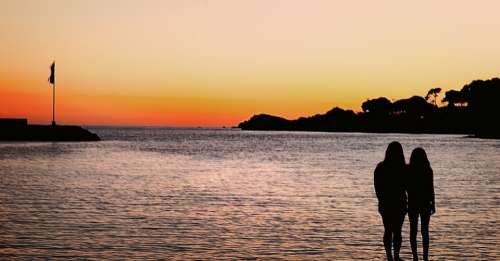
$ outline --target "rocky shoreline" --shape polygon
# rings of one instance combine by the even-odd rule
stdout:
[[[0,141],[99,141],[101,140],[99,136],[79,126],[59,125],[39,125],[17,124],[0,124]]]

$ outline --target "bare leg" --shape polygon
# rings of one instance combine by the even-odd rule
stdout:
[[[401,260],[399,256],[400,250],[402,243],[402,236],[401,234],[402,228],[406,214],[406,212],[403,216],[398,219],[396,219],[397,224],[394,224],[394,236],[393,240],[394,248],[394,259],[397,260]]]
[[[390,219],[391,218],[382,216],[382,218],[384,226],[384,234],[383,239],[384,247],[386,252],[387,258],[388,261],[393,261],[392,250],[392,233],[393,235]]]
[[[384,234],[383,243],[384,241],[384,247],[386,252],[387,258],[388,261],[393,261],[392,250],[391,252],[392,246],[392,232],[390,231],[385,231]]]
[[[424,261],[428,261],[429,241],[429,229],[430,213],[422,213],[421,216],[421,232],[422,236],[423,254],[423,259]]]
[[[410,228],[410,241],[413,258],[414,261],[417,261],[418,259],[417,243],[418,223],[418,213],[411,213],[409,214]]]
[[[401,230],[399,229],[396,231],[394,231],[394,236],[393,240],[394,248],[394,256],[395,260],[400,260],[400,259],[399,255],[402,242]]]

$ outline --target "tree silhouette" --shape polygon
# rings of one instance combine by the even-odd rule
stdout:
[[[442,100],[442,102],[446,102],[448,103],[448,107],[462,106],[465,105],[466,101],[466,100],[462,92],[454,90],[450,90],[446,92],[445,91],[445,96]]]
[[[389,114],[392,110],[392,102],[388,99],[384,97],[379,97],[379,98],[368,100],[362,103],[362,110],[367,113],[370,113],[380,115],[385,115]]]
[[[438,87],[430,89],[425,97],[415,96],[393,102],[384,97],[369,99],[362,103],[361,107],[363,111],[356,113],[351,110],[346,110],[336,107],[325,113],[291,120],[269,115],[257,115],[239,125],[240,128],[250,130],[289,130],[312,131],[346,131],[424,133],[451,133],[472,134],[477,137],[488,138],[500,138],[500,124],[496,124],[495,120],[500,114],[500,107],[498,103],[500,99],[500,78],[494,78],[487,80],[475,80],[463,86],[461,90],[450,90],[445,92],[442,106],[437,106],[439,94],[443,91]]]
[[[417,96],[412,96],[411,98],[398,100],[399,101],[394,102],[393,106],[394,108],[394,112],[397,114],[408,114],[416,116],[422,116],[426,114],[432,109],[433,105],[429,104],[423,97]]]
[[[438,87],[436,88],[434,88],[430,89],[425,97],[425,100],[429,101],[435,105],[433,106],[437,106],[437,97],[441,91],[442,89]],[[431,99],[432,97],[432,101],[430,101]]]
[[[498,108],[497,103],[500,98],[500,78],[493,78],[489,80],[476,80],[466,85],[462,88],[460,92],[462,96],[463,101],[467,103],[471,110],[476,111],[480,111],[487,114],[490,113],[497,112],[499,107]]]
[[[471,116],[472,118],[470,123],[474,126],[476,135],[484,137],[495,137],[500,138],[500,125],[495,123],[495,118],[497,118],[500,113],[500,108],[497,103],[500,99],[500,78],[494,78],[487,80],[476,80],[464,86],[461,91],[463,98],[467,103],[467,111]]]

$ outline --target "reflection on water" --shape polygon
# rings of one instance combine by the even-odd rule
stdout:
[[[39,257],[114,259],[130,258],[201,259],[272,259],[382,260],[384,256],[381,221],[377,213],[372,174],[376,163],[382,159],[387,143],[397,139],[403,144],[407,157],[414,147],[423,146],[427,151],[435,173],[437,215],[431,219],[431,258],[439,260],[494,260],[500,258],[499,242],[500,141],[471,139],[448,135],[433,136],[429,135],[261,132],[246,132],[230,130],[114,129],[93,129],[106,141],[95,143],[0,143],[0,259],[19,257],[29,259]],[[404,258],[411,259],[406,219],[402,252]]]

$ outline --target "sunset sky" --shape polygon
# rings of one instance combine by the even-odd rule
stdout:
[[[0,117],[23,117],[34,123],[51,123],[52,91],[48,81],[51,61],[56,59],[57,121],[62,124],[107,125],[232,126],[256,113],[269,113],[289,118],[325,112],[335,106],[359,111],[361,103],[368,98],[384,96],[395,100],[417,94],[424,96],[429,88],[458,89],[474,79],[487,79],[500,76],[500,0],[451,1],[340,1],[206,0],[202,1],[48,0],[44,1],[0,0]]]

